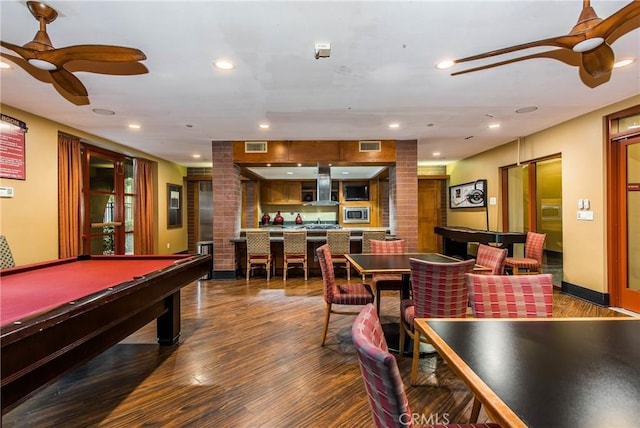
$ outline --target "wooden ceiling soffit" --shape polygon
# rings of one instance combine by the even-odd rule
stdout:
[[[363,164],[388,164],[396,161],[396,140],[380,140],[380,151],[368,151],[364,152],[360,150],[360,141],[346,140],[306,140],[304,141],[266,141],[266,151],[247,153],[245,149],[245,141],[234,142],[233,149],[233,161],[238,164],[249,165],[263,165],[267,163],[276,164],[320,162],[333,163],[337,165],[358,163]]]

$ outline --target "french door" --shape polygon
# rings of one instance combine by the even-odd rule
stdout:
[[[82,253],[96,255],[107,254],[133,254],[133,205],[134,201],[133,186],[133,165],[132,160],[120,154],[83,144],[83,178]]]
[[[608,224],[609,284],[612,305],[640,313],[640,118],[640,106],[609,118],[608,172],[609,186],[608,210],[611,219]]]

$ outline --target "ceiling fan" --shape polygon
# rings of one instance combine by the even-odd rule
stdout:
[[[105,74],[119,75],[143,74],[148,72],[147,68],[138,62],[146,59],[145,53],[135,48],[105,45],[77,45],[60,48],[54,47],[46,31],[46,25],[57,19],[58,13],[52,7],[40,2],[28,1],[27,5],[32,15],[39,21],[40,27],[33,40],[22,46],[15,45],[1,40],[0,45],[18,54],[18,56],[2,53],[1,56],[15,63],[37,79],[47,83],[51,83],[61,95],[71,102],[77,105],[89,104],[87,89],[72,71],[86,71]]]
[[[535,47],[558,47],[562,49],[535,54],[477,67],[452,73],[453,76],[486,69],[528,59],[544,57],[560,60],[570,65],[578,66],[584,83],[592,87],[609,79],[614,63],[614,53],[610,45],[616,40],[625,34],[640,26],[640,1],[634,0],[610,16],[604,19],[599,18],[594,10],[590,5],[590,0],[583,0],[583,7],[576,24],[568,34],[503,48],[459,59],[453,61],[453,65],[492,57]]]

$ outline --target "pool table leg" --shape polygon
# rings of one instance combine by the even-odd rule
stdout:
[[[171,346],[178,343],[181,329],[180,292],[179,290],[164,299],[166,312],[157,318],[157,334],[159,346]]]

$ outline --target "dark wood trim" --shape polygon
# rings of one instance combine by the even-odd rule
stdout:
[[[237,272],[234,270],[213,270],[212,273],[212,279],[217,280],[235,280],[237,277]]]
[[[610,305],[610,293],[603,293],[592,290],[564,281],[561,281],[561,290],[562,292],[571,296],[576,297],[599,306],[606,307]]]

